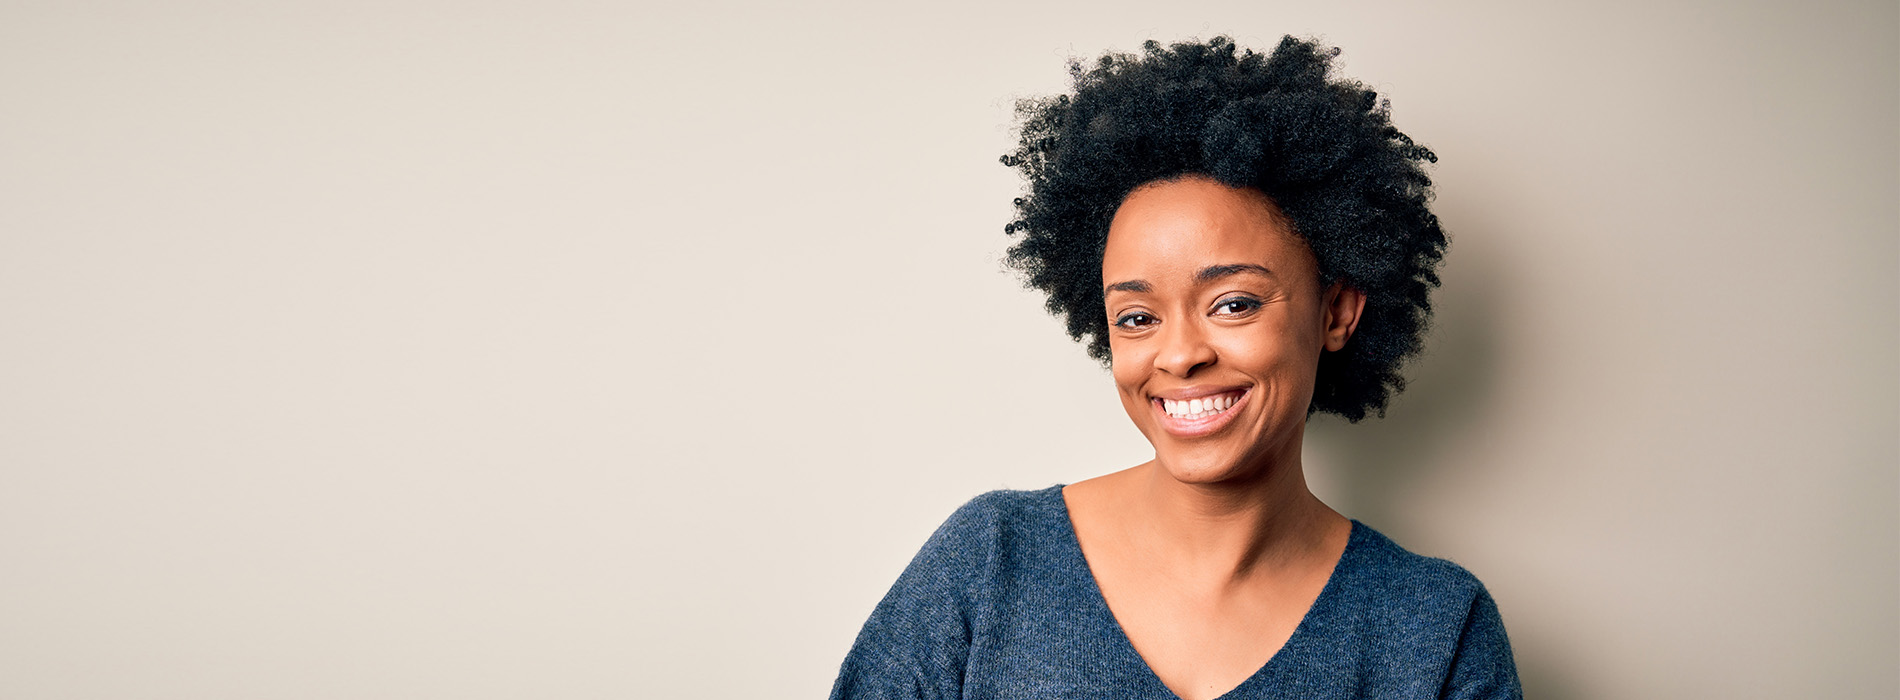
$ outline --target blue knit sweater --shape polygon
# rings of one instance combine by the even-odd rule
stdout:
[[[1078,545],[1060,488],[1035,491],[996,491],[972,499],[936,531],[874,611],[845,660],[831,699],[1006,699],[1177,700],[1134,650],[1106,605]],[[1406,698],[1521,699],[1514,663],[1497,608],[1480,582],[1456,564],[1410,553],[1367,526],[1354,521],[1347,547],[1324,588],[1288,641],[1263,667],[1220,700],[1263,698]]]

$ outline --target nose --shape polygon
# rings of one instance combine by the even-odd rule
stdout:
[[[1213,363],[1217,357],[1215,350],[1207,341],[1205,330],[1198,324],[1191,321],[1186,323],[1162,324],[1160,346],[1155,362],[1156,368],[1179,378],[1187,378],[1195,372]]]

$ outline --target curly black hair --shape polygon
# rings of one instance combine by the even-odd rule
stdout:
[[[1145,44],[1141,56],[1109,52],[1089,68],[1071,61],[1074,94],[1019,102],[1020,146],[1001,160],[1028,179],[1027,194],[1015,200],[1017,216],[1004,230],[1022,238],[1009,248],[1006,263],[1024,274],[1026,286],[1046,292],[1049,312],[1065,318],[1068,333],[1104,364],[1111,362],[1100,269],[1111,219],[1126,196],[1142,184],[1194,175],[1263,192],[1277,205],[1316,257],[1322,284],[1340,282],[1367,294],[1361,322],[1343,349],[1322,354],[1309,412],[1331,412],[1356,423],[1370,411],[1383,415],[1390,397],[1403,389],[1400,364],[1419,351],[1447,241],[1429,206],[1431,183],[1423,168],[1437,156],[1391,126],[1386,103],[1362,83],[1329,77],[1336,50],[1288,36],[1269,54],[1241,51],[1224,35],[1203,43]]]

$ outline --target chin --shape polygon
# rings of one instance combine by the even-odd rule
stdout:
[[[1191,452],[1165,452],[1157,451],[1156,461],[1175,481],[1186,484],[1208,485],[1245,479],[1254,476],[1252,469],[1247,468],[1247,462],[1234,455],[1195,454]]]

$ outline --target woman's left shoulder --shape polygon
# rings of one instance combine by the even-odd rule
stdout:
[[[1355,520],[1350,541],[1339,565],[1344,590],[1364,599],[1361,603],[1373,603],[1372,609],[1387,606],[1395,607],[1412,616],[1435,609],[1459,616],[1468,613],[1475,604],[1490,604],[1490,595],[1478,577],[1462,566],[1447,559],[1421,555],[1404,548],[1382,533]]]
[[[1337,624],[1325,625],[1351,637],[1359,653],[1385,660],[1377,668],[1411,670],[1389,680],[1396,687],[1416,682],[1442,689],[1438,697],[1460,700],[1519,700],[1522,696],[1510,644],[1495,601],[1476,575],[1450,560],[1415,554],[1368,526],[1354,520],[1352,537],[1329,586],[1335,588],[1327,619]]]

